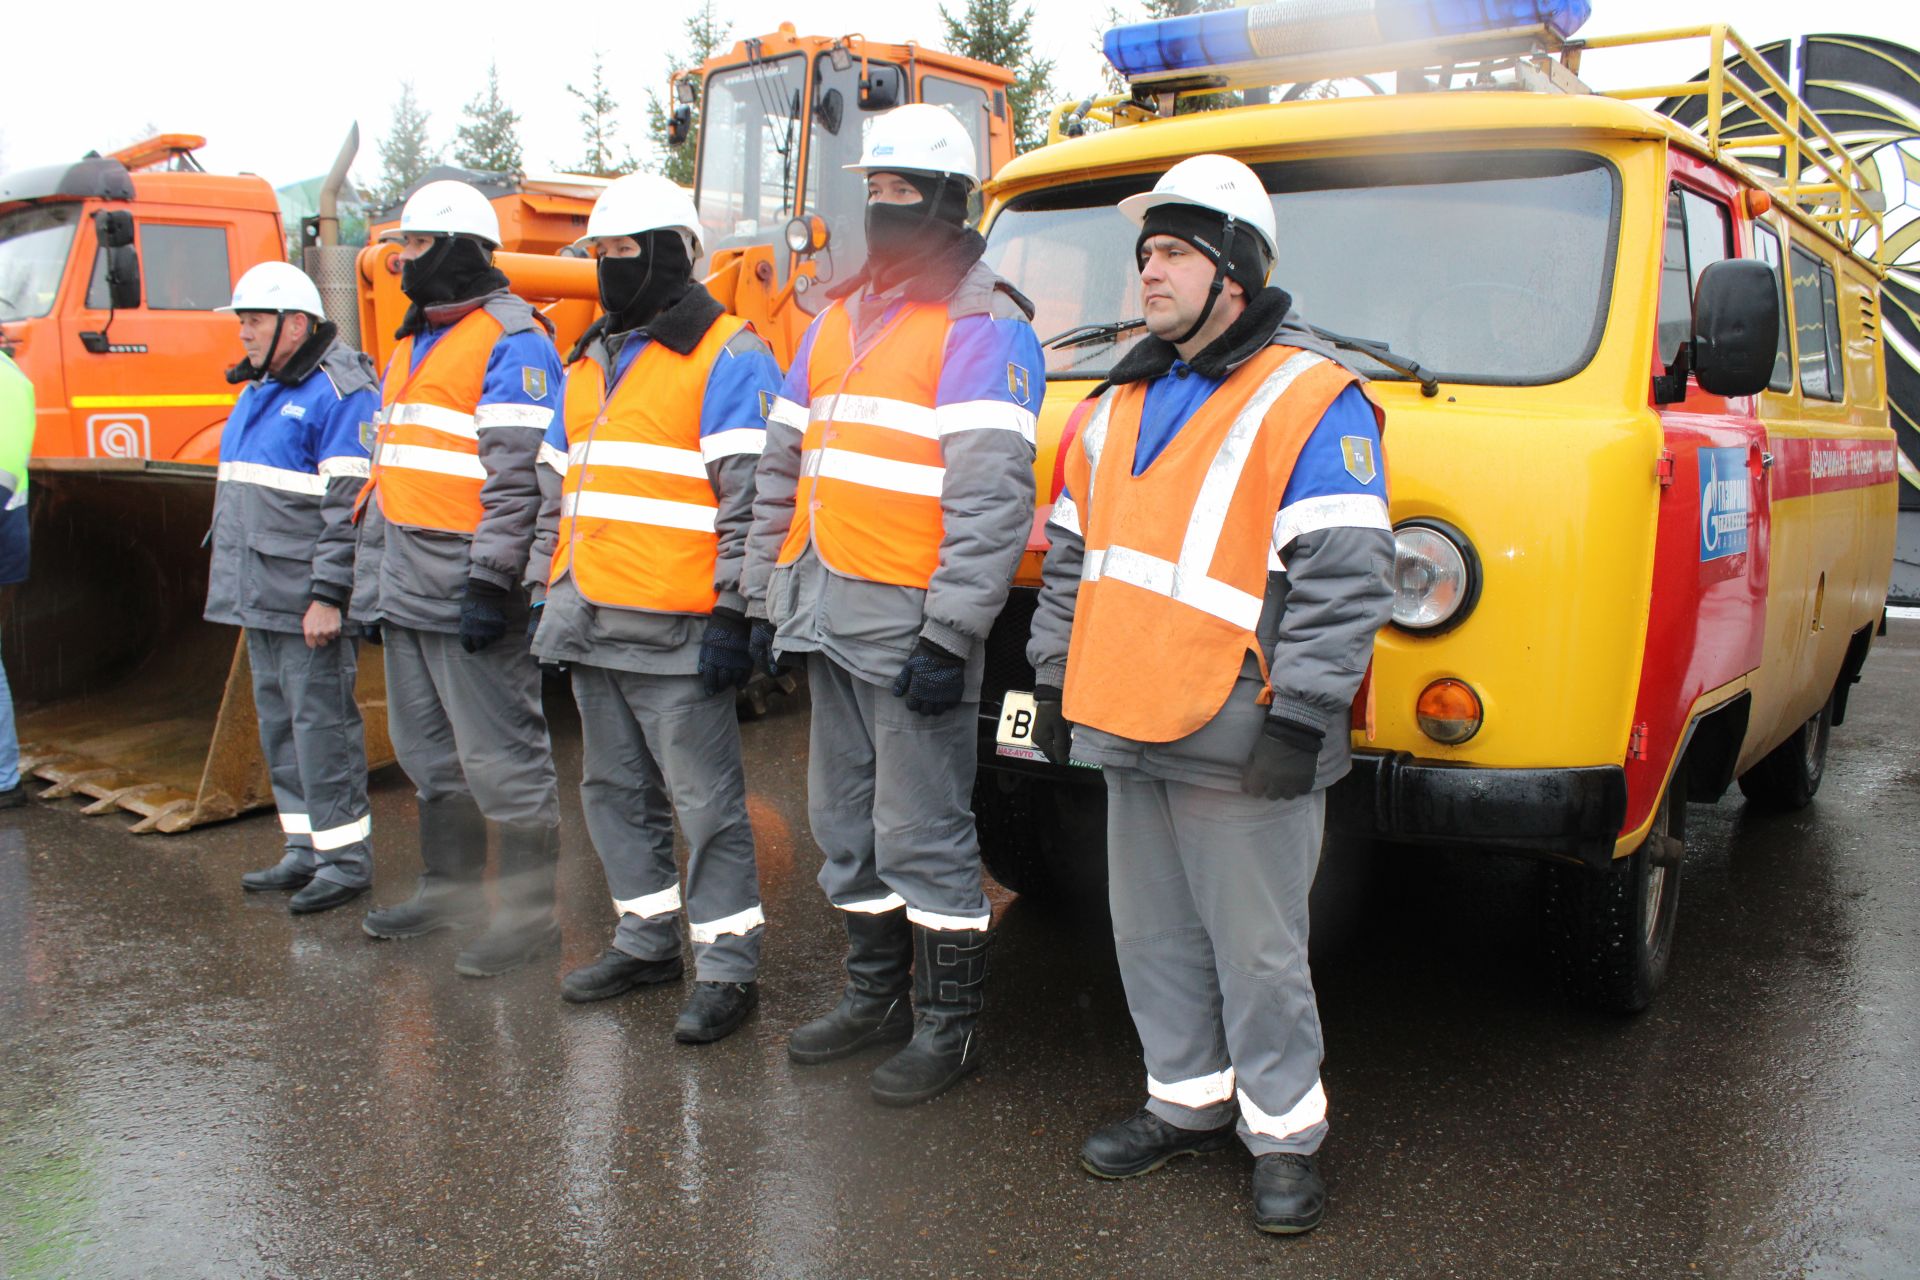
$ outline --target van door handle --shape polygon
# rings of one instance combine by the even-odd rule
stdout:
[[[1761,454],[1761,465],[1763,472],[1771,470],[1774,465],[1775,460],[1774,456],[1771,452],[1763,451]]]

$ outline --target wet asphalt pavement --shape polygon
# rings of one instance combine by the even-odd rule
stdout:
[[[804,809],[804,708],[794,704],[745,729],[769,933],[761,1010],[729,1041],[694,1049],[669,1040],[681,987],[580,1007],[557,998],[558,974],[600,952],[613,920],[599,869],[570,796],[562,871],[564,958],[489,982],[454,976],[455,937],[377,944],[360,933],[358,907],[291,921],[281,895],[243,896],[236,877],[277,855],[271,814],[177,837],[129,837],[120,818],[82,819],[70,801],[0,816],[0,1277],[917,1276],[1915,1276],[1920,1260],[1920,623],[1896,622],[1869,662],[1813,808],[1789,817],[1748,816],[1738,794],[1692,811],[1673,976],[1652,1011],[1627,1021],[1572,1012],[1559,1001],[1540,955],[1536,867],[1518,862],[1342,850],[1329,854],[1340,923],[1315,923],[1333,1132],[1323,1156],[1332,1196],[1327,1223],[1310,1237],[1272,1240],[1250,1229],[1245,1154],[1212,1155],[1121,1185],[1085,1177],[1074,1158],[1085,1131],[1138,1105],[1144,1073],[1104,935],[1002,894],[982,1071],[945,1098],[907,1113],[875,1107],[865,1093],[872,1058],[802,1070],[784,1058],[784,1032],[836,998],[841,935],[817,889]],[[416,869],[408,788],[391,769],[376,778],[377,902],[404,898]],[[556,719],[562,777],[578,777],[577,726]]]

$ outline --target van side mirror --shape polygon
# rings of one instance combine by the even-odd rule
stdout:
[[[1750,396],[1767,388],[1776,359],[1780,325],[1778,285],[1772,267],[1752,258],[1716,261],[1705,268],[1695,289],[1692,366],[1700,388],[1719,396]]]
[[[667,137],[669,145],[676,146],[683,145],[690,136],[692,127],[692,106],[683,104],[675,107],[668,122]]]
[[[858,105],[864,111],[878,111],[890,109],[902,102],[904,81],[901,69],[895,66],[880,64],[869,64],[866,75],[860,77],[858,84]]]

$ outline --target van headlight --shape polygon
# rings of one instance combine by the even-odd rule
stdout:
[[[1420,518],[1401,522],[1394,530],[1396,548],[1392,623],[1408,631],[1431,634],[1455,627],[1472,611],[1480,590],[1480,565],[1470,542],[1457,528],[1436,519]]]

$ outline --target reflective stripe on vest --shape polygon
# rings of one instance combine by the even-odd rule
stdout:
[[[717,600],[713,582],[718,555],[717,518],[719,503],[708,474],[700,431],[704,394],[714,365],[747,322],[728,315],[715,322],[690,354],[682,356],[652,341],[633,360],[609,397],[601,365],[584,356],[569,367],[562,413],[569,446],[564,462],[561,519],[549,581],[570,573],[583,598],[598,605],[674,613],[710,614]],[[724,447],[744,453],[741,437]]]
[[[454,324],[423,357],[417,370],[412,368],[413,335],[401,339],[392,355],[383,384],[383,405],[378,439],[372,453],[369,486],[377,495],[384,518],[397,525],[472,534],[482,518],[480,492],[486,474],[480,460],[476,416],[491,353],[502,332],[501,324],[483,309],[473,311]]]
[[[847,306],[836,302],[824,313],[814,336],[807,373],[810,409],[804,431],[793,519],[777,561],[783,565],[797,561],[810,542],[828,567],[854,578],[925,589],[937,567],[944,526],[940,497],[945,473],[936,405],[950,322],[946,303],[905,304],[876,337],[856,351]]]
[[[1265,668],[1256,633],[1277,548],[1272,545],[1275,518],[1298,455],[1329,405],[1355,377],[1338,364],[1312,353],[1275,345],[1238,367],[1200,407],[1139,477],[1132,474],[1146,389],[1143,382],[1115,387],[1102,397],[1068,462],[1069,486],[1078,495],[1086,548],[1070,643],[1064,712],[1068,720],[1137,741],[1166,743],[1186,736],[1209,722],[1224,704],[1250,650]]]

